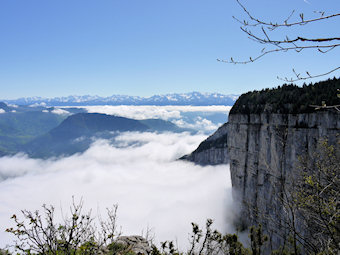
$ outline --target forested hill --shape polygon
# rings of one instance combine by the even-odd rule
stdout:
[[[285,84],[272,89],[265,89],[258,91],[249,92],[241,95],[236,102],[230,112],[230,114],[245,114],[274,113],[293,114],[314,112],[316,107],[311,107],[311,105],[322,105],[323,101],[327,106],[336,105],[340,105],[340,98],[336,97],[339,92],[336,90],[340,89],[340,78],[334,78],[324,81],[308,85],[304,84],[301,88],[295,85],[289,85]]]

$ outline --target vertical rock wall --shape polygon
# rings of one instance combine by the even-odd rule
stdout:
[[[228,153],[230,164],[234,200],[238,202],[241,210],[240,217],[245,227],[261,223],[266,230],[273,235],[271,242],[273,248],[278,247],[282,242],[281,236],[284,230],[279,228],[277,223],[282,223],[283,209],[277,195],[284,189],[290,189],[289,180],[296,178],[299,174],[297,169],[298,157],[307,154],[312,155],[315,151],[317,143],[320,138],[327,138],[333,144],[340,130],[340,114],[336,112],[326,111],[317,113],[301,114],[229,114],[228,133]]]

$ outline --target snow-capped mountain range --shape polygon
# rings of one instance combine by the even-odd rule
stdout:
[[[234,104],[238,96],[233,94],[229,95],[225,95],[217,93],[208,93],[193,92],[189,93],[178,93],[162,95],[156,95],[149,97],[145,97],[121,95],[113,95],[108,97],[92,96],[88,95],[82,96],[78,96],[58,97],[52,98],[32,97],[22,98],[11,100],[0,100],[8,104],[25,105],[59,106],[70,106],[93,105],[161,105],[159,106],[168,105],[192,105],[196,106],[219,105],[225,105],[229,106]]]

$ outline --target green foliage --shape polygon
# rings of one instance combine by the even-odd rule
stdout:
[[[250,250],[245,248],[242,243],[238,240],[238,236],[235,234],[229,234],[223,235],[218,231],[211,228],[213,221],[209,218],[206,223],[205,230],[201,229],[196,223],[192,223],[192,229],[191,242],[190,240],[191,247],[187,255],[206,254],[224,254],[237,255],[235,254],[243,255],[250,254]]]
[[[0,249],[0,255],[10,255],[10,253],[6,250]]]
[[[192,223],[192,231],[190,241],[190,248],[186,253],[180,252],[175,248],[174,243],[168,241],[161,243],[160,249],[153,245],[151,255],[180,255],[184,254],[189,255],[201,255],[206,254],[215,255],[219,254],[232,255],[258,255],[262,254],[264,246],[268,240],[267,236],[263,234],[261,226],[257,227],[251,227],[249,238],[250,236],[251,249],[245,248],[238,238],[237,234],[227,234],[223,235],[218,231],[212,229],[213,220],[208,219],[205,226],[205,229],[200,228],[196,223]]]
[[[268,236],[264,235],[263,233],[261,223],[257,228],[253,226],[250,229],[250,234],[249,234],[251,242],[251,246],[252,254],[255,255],[259,255],[262,253],[263,247],[268,240]]]
[[[194,152],[198,153],[199,152],[204,151],[211,148],[226,148],[226,146],[228,135],[226,134],[214,140],[208,140],[208,139],[202,142]]]
[[[301,159],[300,169],[302,172],[302,177],[297,189],[297,196],[296,202],[307,226],[309,233],[308,239],[312,249],[321,254],[336,254],[340,249],[340,164],[340,140],[334,145],[330,145],[327,140],[320,140],[316,152],[308,159]]]
[[[293,244],[291,243],[288,245],[286,245],[282,247],[282,246],[278,249],[274,250],[269,254],[273,255],[298,255],[302,253],[300,251],[297,253],[296,253],[293,248]]]
[[[173,241],[164,241],[166,242],[161,242],[160,248],[162,249],[160,250],[156,247],[158,246],[152,245],[152,249],[150,254],[153,255],[181,255],[184,253],[179,252],[177,248],[176,249]]]
[[[128,246],[121,243],[118,243],[114,242],[110,244],[109,243],[108,248],[107,246],[108,250],[109,251],[105,252],[105,255],[117,255],[115,254],[124,255],[132,255],[136,254],[130,249],[132,248]]]
[[[55,210],[53,206],[49,206],[43,205],[43,215],[38,211],[33,212],[26,210],[22,210],[23,220],[19,219],[15,214],[11,217],[15,223],[15,227],[6,229],[6,232],[13,234],[16,238],[15,245],[15,249],[22,254],[75,255],[88,255],[97,254],[105,246],[112,241],[113,236],[118,235],[116,231],[116,217],[117,205],[114,205],[113,209],[108,209],[108,219],[104,221],[100,219],[100,228],[98,231],[93,222],[94,219],[91,216],[91,212],[85,213],[82,212],[82,200],[77,205],[74,201],[70,209],[71,217],[63,216],[64,219],[62,223],[56,223],[54,215]]]
[[[315,105],[322,106],[324,101],[328,105],[340,105],[340,99],[337,95],[340,87],[340,79],[335,78],[309,85],[304,84],[302,88],[291,84],[285,84],[276,88],[270,89],[265,89],[258,91],[249,92],[241,95],[231,109],[230,114],[249,114],[272,113],[291,114],[316,112],[314,108],[309,105]]]
[[[287,182],[292,184],[288,189],[284,188],[281,194],[280,202],[283,208],[282,220],[274,223],[286,230],[280,237],[285,241],[283,246],[279,249],[272,252],[274,254],[337,254],[340,249],[340,205],[339,201],[340,195],[340,140],[335,141],[331,146],[327,140],[321,139],[318,143],[315,151],[312,155],[308,154],[300,157],[299,163],[296,167],[300,175],[296,176],[291,176]]]

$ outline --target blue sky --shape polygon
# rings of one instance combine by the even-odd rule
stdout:
[[[242,59],[257,55],[263,47],[249,40],[239,29],[239,25],[231,16],[242,18],[246,17],[235,0],[67,0],[0,0],[0,98],[5,99],[32,96],[48,97],[86,94],[105,96],[120,94],[147,96],[159,94],[194,91],[239,94],[251,90],[283,84],[275,76],[290,76],[292,68],[302,72],[307,70],[312,73],[318,73],[326,71],[339,65],[339,48],[327,54],[320,54],[316,52],[273,54],[251,64],[245,65],[234,65],[217,62],[216,58],[227,59]],[[247,8],[255,14],[269,20],[283,20],[294,8],[298,13],[303,11],[306,17],[313,17],[313,11],[320,10],[332,13],[340,11],[340,0],[285,0],[261,0],[259,1],[243,1]],[[340,18],[331,22],[325,22],[312,26],[305,26],[303,35],[316,34],[321,36],[334,35],[339,32]],[[339,76],[339,72],[330,76]]]

